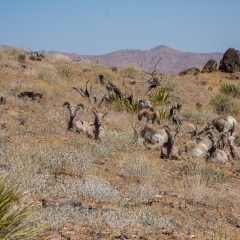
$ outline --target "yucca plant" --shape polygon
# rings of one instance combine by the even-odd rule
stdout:
[[[164,107],[159,107],[157,108],[157,112],[159,119],[160,122],[163,120],[168,118],[170,113],[169,107],[168,109],[166,106],[162,106]]]
[[[4,183],[0,181],[0,240],[8,240],[12,239],[16,240],[23,239],[33,239],[32,237],[42,230],[44,229],[39,227],[35,228],[29,224],[27,220],[31,213],[32,208],[32,204],[29,205],[19,210],[14,210],[14,205],[18,203],[18,202],[23,196],[21,191],[17,190],[13,187],[7,189]]]
[[[67,67],[62,67],[58,69],[60,70],[59,71],[61,75],[61,76],[69,80],[72,79],[73,79],[74,75],[72,69],[71,69]]]
[[[157,88],[159,89],[154,90],[151,94],[149,99],[153,106],[161,106],[165,103],[170,99],[170,95],[168,91],[161,88]]]
[[[132,112],[138,112],[140,109],[139,105],[137,104],[137,100],[133,98],[132,101],[128,101],[130,100],[126,98],[126,94],[122,94],[122,96],[121,97],[115,93],[114,92],[109,95],[110,102],[115,103],[118,108],[122,110],[123,109]]]
[[[231,84],[227,82],[226,82],[222,84],[220,88],[220,92],[223,94],[230,95],[232,92]]]

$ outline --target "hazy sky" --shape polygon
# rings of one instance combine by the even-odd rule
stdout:
[[[204,53],[217,52],[224,52],[230,47],[240,50],[240,0],[0,0],[0,44],[16,47],[22,46],[37,51],[43,49],[47,44],[46,51],[52,50],[70,53],[75,53],[89,55],[97,55],[104,54],[124,49],[136,49],[147,50],[160,45],[165,45],[169,47],[183,51]]]

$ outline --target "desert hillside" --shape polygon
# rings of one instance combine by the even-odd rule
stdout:
[[[189,73],[185,75],[159,73],[153,77],[158,78],[158,86],[151,91],[152,76],[134,67],[117,68],[117,62],[112,60],[111,68],[105,65],[103,60],[88,62],[83,61],[73,62],[65,55],[57,53],[48,58],[40,58],[30,57],[20,49],[12,49],[8,52],[0,50],[0,71],[1,99],[6,99],[0,107],[0,168],[1,178],[7,186],[15,186],[23,191],[24,196],[13,209],[21,209],[29,204],[34,203],[33,211],[26,223],[29,227],[49,226],[33,239],[57,240],[64,239],[177,239],[240,239],[239,231],[240,221],[240,160],[231,158],[225,163],[202,157],[191,157],[185,153],[185,144],[190,141],[194,126],[199,131],[215,117],[232,115],[237,121],[235,132],[239,132],[240,110],[239,73],[231,74],[218,71],[210,73]],[[160,114],[160,125],[155,121],[152,126],[160,130],[165,124],[172,130],[179,130],[174,143],[181,149],[181,155],[178,160],[160,158],[160,150],[149,144],[145,144],[141,136],[137,139],[132,126],[144,127],[147,119],[138,120],[139,108],[137,102],[141,99],[150,101]],[[101,124],[106,134],[101,139],[95,140],[74,129],[67,130],[70,117],[69,106],[80,103],[84,105],[84,109],[78,106],[77,116],[79,121],[87,121],[93,125],[95,116],[92,111],[106,113]],[[168,114],[171,107],[182,102],[182,108],[177,114],[181,116],[183,122],[181,126],[173,126]],[[105,85],[109,82],[113,83],[122,93],[121,98],[108,91]],[[170,60],[177,73],[184,66],[175,58]],[[134,94],[131,104],[126,98],[128,92]],[[229,88],[233,83],[237,90],[233,96]],[[230,145],[226,144],[224,150],[230,154]],[[104,84],[99,79],[100,73],[104,75]],[[201,56],[203,66],[208,59]],[[80,94],[73,86],[83,90]],[[160,67],[164,70],[164,63],[160,62]],[[99,103],[105,94],[105,101]],[[159,97],[164,91],[165,97]],[[236,145],[240,146],[240,142],[236,140]],[[84,90],[88,81],[87,92]],[[120,57],[117,61],[122,62]]]
[[[98,62],[100,62],[106,66],[111,67],[115,67],[122,68],[130,66],[135,66],[143,69],[148,72],[155,64],[161,58],[160,64],[157,65],[157,70],[165,74],[169,74],[178,73],[188,68],[195,66],[201,70],[205,64],[208,60],[213,59],[219,64],[220,61],[224,53],[197,53],[185,52],[173,49],[163,45],[155,47],[149,50],[131,50],[127,49],[114,52],[102,55],[84,55],[73,53],[60,53],[69,57],[73,61]],[[45,56],[48,58],[57,53],[56,51],[45,51]],[[8,51],[12,49],[12,47],[1,45],[4,50]],[[42,49],[38,49],[39,51]]]

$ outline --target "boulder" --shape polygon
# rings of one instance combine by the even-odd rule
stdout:
[[[193,67],[189,68],[179,73],[181,76],[188,74],[192,74],[195,75],[199,73],[201,71],[196,67]]]
[[[204,65],[204,66],[201,72],[203,73],[216,71],[217,69],[218,64],[217,63],[215,60],[211,59]]]
[[[219,70],[224,71],[222,72],[227,72],[232,73],[239,72],[240,70],[240,53],[239,51],[234,49],[235,48],[230,48],[224,53],[223,57],[220,62],[219,66]]]

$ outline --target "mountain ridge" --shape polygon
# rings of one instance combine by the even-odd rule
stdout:
[[[120,50],[113,52],[101,55],[86,55],[74,53],[68,53],[57,51],[45,51],[45,55],[48,59],[52,55],[58,53],[63,54],[67,56],[73,61],[77,61],[80,59],[83,61],[91,61],[89,62],[99,61],[105,65],[112,67],[116,67],[121,68],[129,66],[143,67],[145,71],[148,71],[157,64],[156,71],[157,70],[166,74],[177,73],[193,66],[197,67],[201,70],[205,64],[208,60],[213,59],[219,64],[219,63],[223,56],[223,53],[216,52],[208,53],[198,53],[186,52],[174,49],[164,45],[160,45],[148,50],[144,50],[136,49],[138,50],[126,49]],[[0,47],[7,51],[11,50],[12,47],[4,45],[0,45]],[[158,64],[157,63],[160,58],[161,58]]]

